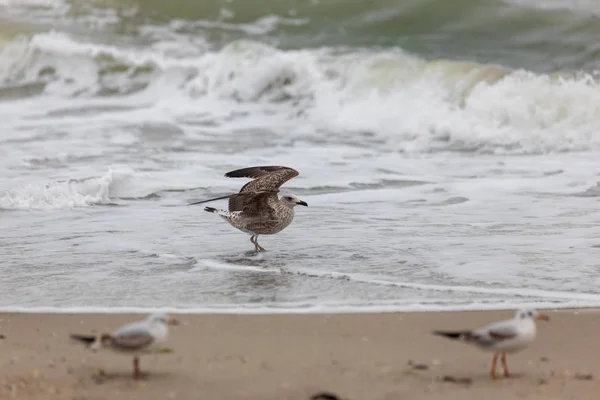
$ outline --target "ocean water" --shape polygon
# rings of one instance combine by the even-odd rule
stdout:
[[[600,305],[600,79],[596,70],[600,62],[600,4],[590,0],[373,0],[240,0],[191,2],[181,0],[0,0],[0,310],[107,311],[160,309],[213,312],[287,312],[513,308],[522,304],[557,307]],[[297,209],[295,221],[282,233],[258,239],[268,252],[254,255],[248,236],[189,202],[236,192],[246,180],[223,178],[226,171],[253,165],[288,165],[301,173],[282,188],[307,201],[310,207]],[[210,205],[225,208],[224,200]]]

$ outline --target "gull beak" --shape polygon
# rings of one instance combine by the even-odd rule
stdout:
[[[542,320],[549,321],[549,319],[550,319],[548,315],[542,313],[538,313],[538,315],[536,317],[537,320]]]
[[[172,317],[170,317],[167,321],[167,325],[169,325],[176,326],[180,324],[178,320]]]
[[[297,204],[299,205],[306,206],[307,208],[308,204],[304,201],[298,201]]]

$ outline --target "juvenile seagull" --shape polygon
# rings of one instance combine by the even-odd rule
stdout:
[[[293,195],[286,195],[279,198],[277,194],[281,186],[289,180],[299,175],[298,171],[288,167],[278,166],[255,166],[228,172],[225,176],[231,178],[245,177],[254,179],[242,187],[239,193],[188,204],[193,205],[229,198],[228,211],[218,209],[210,207],[205,207],[205,211],[218,214],[236,228],[251,235],[250,240],[254,245],[257,252],[266,250],[256,242],[259,235],[268,235],[280,232],[290,224],[294,217],[294,209],[295,205],[309,206],[306,202],[302,201]]]
[[[146,354],[158,350],[160,344],[166,341],[168,334],[168,325],[177,325],[178,321],[163,314],[152,314],[147,319],[127,324],[110,334],[92,335],[86,335],[72,334],[70,338],[85,343],[90,349],[97,350],[101,348],[106,348],[116,352],[133,355],[133,378],[136,379],[141,377],[139,365],[139,355]]]
[[[465,341],[467,343],[472,344],[485,351],[490,351],[494,353],[490,372],[490,376],[494,379],[496,378],[496,365],[499,354],[501,354],[501,360],[505,377],[510,376],[506,360],[506,354],[515,353],[522,350],[532,343],[536,336],[536,325],[535,320],[549,320],[548,316],[531,309],[523,309],[516,312],[513,319],[492,323],[473,331],[469,330],[461,331],[433,331],[435,335],[443,336],[452,339]]]

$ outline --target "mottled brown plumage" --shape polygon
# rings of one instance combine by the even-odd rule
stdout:
[[[292,222],[294,215],[294,206],[299,205],[307,206],[306,202],[302,201],[291,195],[278,198],[279,189],[284,183],[299,175],[298,171],[288,167],[278,166],[255,166],[231,171],[225,174],[226,177],[235,178],[245,177],[254,179],[242,187],[239,193],[223,197],[197,202],[191,204],[198,204],[229,197],[228,211],[220,210],[206,206],[205,211],[215,213],[227,220],[231,225],[251,235],[250,239],[257,251],[265,251],[256,241],[259,234],[275,234],[286,228]]]
[[[252,167],[240,169],[226,173],[225,176],[231,178],[240,178],[245,177],[254,179],[241,188],[240,193],[248,192],[271,191],[277,191],[286,182],[299,175],[298,171],[288,167],[278,166],[258,166],[256,167]]]

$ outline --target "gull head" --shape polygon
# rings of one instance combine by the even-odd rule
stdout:
[[[290,208],[292,208],[296,206],[297,205],[308,206],[308,204],[300,199],[293,195],[289,194],[290,195],[285,195],[280,198],[280,201]]]
[[[515,315],[515,319],[520,320],[543,320],[548,321],[550,317],[533,309],[522,309],[517,311]]]
[[[167,316],[166,314],[158,313],[149,316],[148,319],[151,323],[155,323],[167,325],[177,325],[180,323],[175,318]]]

